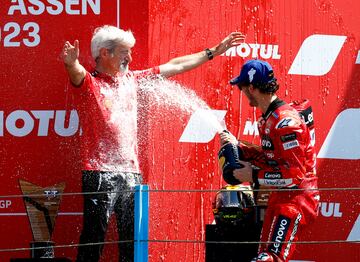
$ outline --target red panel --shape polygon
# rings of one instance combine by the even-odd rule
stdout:
[[[308,98],[312,101],[315,115],[318,151],[320,149],[337,115],[346,108],[359,108],[359,66],[354,64],[358,50],[358,44],[355,40],[358,33],[356,26],[360,21],[354,13],[354,3],[349,1],[317,1],[313,2],[299,1],[177,1],[152,1],[150,5],[150,61],[154,64],[165,62],[174,56],[198,51],[215,44],[231,31],[240,30],[247,35],[246,44],[254,43],[277,46],[280,60],[276,54],[267,60],[274,66],[276,75],[281,85],[279,95],[287,101],[295,99]],[[154,128],[150,128],[150,137],[153,142],[154,154],[149,154],[154,167],[149,175],[151,188],[168,189],[202,189],[219,188],[221,181],[216,163],[217,139],[207,144],[186,144],[177,142],[189,118],[178,113],[168,112],[165,120],[154,116],[149,121]],[[248,56],[220,57],[200,68],[174,78],[186,86],[190,87],[214,109],[228,110],[226,121],[229,129],[240,138],[256,142],[259,137],[244,134],[246,120],[254,121],[254,111],[247,107],[247,100],[228,85],[227,81],[238,73],[245,59],[251,58],[253,49]],[[204,240],[204,224],[212,220],[210,205],[213,194],[205,194],[195,193],[165,197],[160,193],[152,193],[152,216],[154,227],[151,235],[157,239]],[[358,191],[324,191],[322,195],[323,209],[317,222],[305,236],[306,241],[346,240],[359,214]],[[345,35],[346,40],[330,72],[322,76],[290,75],[288,72],[304,40],[313,34],[336,35]],[[359,168],[359,161],[325,159],[319,162],[318,169],[321,187],[358,187],[359,183],[353,180]],[[334,244],[324,245],[301,245],[295,259],[322,261],[356,261],[359,257],[357,244],[343,244],[334,248]],[[167,243],[152,245],[152,257],[161,257],[165,261],[192,261],[202,260],[204,246],[188,244]],[[159,143],[156,137],[163,137],[165,141]],[[175,223],[177,213],[181,222]]]
[[[34,1],[4,1],[0,7],[0,58],[2,70],[0,77],[1,88],[0,93],[1,106],[0,110],[3,114],[0,125],[2,132],[0,139],[0,150],[2,157],[0,161],[0,173],[2,184],[0,195],[21,195],[18,179],[25,179],[44,188],[62,182],[66,182],[65,193],[81,192],[81,177],[78,162],[77,141],[79,133],[79,127],[69,136],[59,135],[60,131],[56,132],[54,127],[56,120],[66,128],[68,127],[70,111],[76,107],[73,102],[73,97],[60,55],[63,44],[67,39],[71,42],[78,38],[80,42],[80,60],[87,67],[93,66],[90,54],[90,41],[93,30],[98,26],[105,24],[117,25],[118,21],[117,6],[120,1],[115,0],[99,1],[52,1],[53,5],[47,1]],[[6,197],[5,200],[11,200],[11,205],[0,209],[1,231],[0,249],[15,248],[27,248],[32,240],[31,231],[22,198],[16,198]],[[73,197],[64,196],[60,206],[60,214],[57,218],[53,239],[56,244],[63,245],[74,244],[78,242],[79,234],[82,224],[82,216],[76,213],[82,212],[82,198],[78,195]],[[12,134],[6,123],[9,116],[18,116],[23,113],[28,125],[35,124],[26,136],[20,137]],[[23,252],[1,252],[1,261],[7,261],[11,257],[30,257],[30,251]],[[75,258],[76,249],[72,248],[56,249],[56,255]],[[44,116],[39,119],[33,114],[35,110],[54,115],[48,122]],[[65,123],[55,113],[64,110],[68,111]],[[10,34],[19,27],[20,31],[15,37],[9,40]],[[35,45],[34,40],[28,33],[39,36],[39,42]],[[24,121],[18,120],[15,125],[20,128],[24,125]],[[35,46],[31,47],[24,45],[26,39]],[[39,136],[38,130],[42,130],[44,136]],[[54,11],[57,15],[48,13]],[[38,33],[33,31],[38,27]],[[17,109],[23,112],[16,113]],[[91,3],[97,4],[92,7]],[[8,45],[19,45],[13,47]]]

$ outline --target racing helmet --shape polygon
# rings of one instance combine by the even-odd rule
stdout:
[[[215,198],[213,202],[213,212],[216,224],[224,225],[245,225],[255,221],[255,203],[253,193],[250,186],[245,186],[242,184],[238,185],[227,185],[217,192]]]

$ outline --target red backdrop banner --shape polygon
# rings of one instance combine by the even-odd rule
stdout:
[[[171,79],[193,91],[225,120],[227,128],[239,138],[256,143],[259,139],[256,128],[256,112],[248,106],[246,98],[228,84],[228,80],[237,74],[246,59],[258,57],[272,64],[280,85],[279,96],[288,102],[305,98],[310,99],[314,113],[318,159],[317,171],[321,188],[359,188],[360,152],[360,64],[359,31],[360,17],[356,12],[360,3],[348,0],[296,1],[233,0],[197,1],[190,0],[144,1],[118,0],[41,0],[4,1],[0,7],[0,87],[0,173],[2,184],[0,188],[0,213],[1,229],[0,250],[27,247],[33,238],[18,182],[20,178],[45,188],[65,181],[65,193],[81,193],[78,144],[80,138],[81,122],[60,54],[64,41],[80,40],[80,62],[89,70],[93,65],[90,50],[90,41],[93,30],[100,25],[109,24],[132,30],[137,40],[133,53],[132,69],[143,69],[163,63],[174,57],[203,50],[216,44],[232,31],[240,31],[246,34],[246,43],[194,70]],[[219,142],[217,136],[196,122],[196,113],[187,113],[167,106],[153,105],[140,112],[144,116],[139,126],[140,163],[146,181],[155,192],[150,192],[150,240],[205,240],[205,225],[213,221],[211,207],[215,192],[158,192],[162,190],[217,190],[224,184],[219,172],[217,157]],[[321,191],[321,204],[317,221],[304,236],[304,241],[345,241],[340,244],[301,244],[293,259],[302,261],[359,261],[359,244],[352,242],[360,239],[360,220],[359,189],[333,189]],[[82,222],[82,199],[80,194],[63,196],[52,239],[59,245],[78,244]],[[200,243],[154,242],[150,243],[149,261],[204,261],[205,244]],[[117,244],[105,245],[103,261],[116,261]],[[29,251],[0,252],[1,262],[13,257],[29,257]],[[60,248],[55,250],[56,255],[75,259],[77,248]],[[116,240],[116,225],[111,222],[106,241]],[[193,134],[202,133],[192,137],[186,130]]]

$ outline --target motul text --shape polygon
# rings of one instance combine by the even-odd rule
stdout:
[[[75,135],[79,129],[79,118],[78,114],[76,110],[71,110],[69,116],[67,117],[67,110],[33,110],[29,111],[21,110],[16,110],[6,115],[4,111],[0,111],[0,138],[9,134],[16,137],[23,137],[28,135],[32,133],[35,128],[36,132],[36,135],[41,137],[48,136],[49,132],[49,128],[51,121],[54,130],[56,134],[63,137],[67,137]]]

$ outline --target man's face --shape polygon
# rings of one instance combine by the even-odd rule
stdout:
[[[118,45],[110,55],[110,63],[113,68],[121,73],[125,73],[128,71],[128,67],[130,63],[132,60],[131,52],[131,48],[122,45]]]
[[[256,107],[258,106],[258,102],[255,96],[251,93],[254,93],[250,91],[250,89],[253,90],[255,89],[251,86],[253,85],[238,85],[239,89],[245,94],[249,102],[249,105],[252,107]]]

